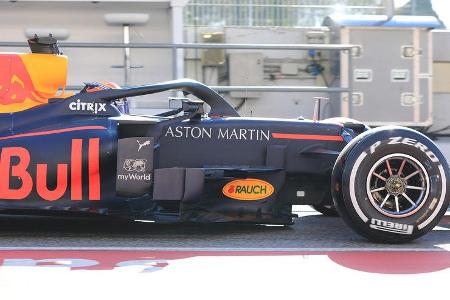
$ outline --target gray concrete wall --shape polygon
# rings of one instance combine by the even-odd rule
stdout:
[[[129,3],[55,2],[14,2],[0,1],[0,40],[5,41],[18,41],[22,42],[26,40],[24,33],[26,28],[65,28],[71,33],[68,42],[122,42],[122,26],[108,26],[105,22],[103,16],[107,13],[144,13],[149,14],[149,22],[144,26],[132,27],[130,31],[130,42],[159,42],[170,43],[172,39],[171,28],[171,17],[168,3],[139,3],[130,1]],[[123,69],[112,68],[111,65],[123,65],[123,49],[62,49],[69,57],[69,85],[79,85],[86,81],[95,81],[106,80],[123,84]],[[149,83],[172,79],[171,54],[170,50],[161,50],[131,49],[132,65],[143,67],[131,70],[131,83],[136,84]],[[29,49],[0,48],[1,52],[16,50],[22,52]]]

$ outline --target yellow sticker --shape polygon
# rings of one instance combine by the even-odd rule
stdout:
[[[251,201],[264,199],[272,195],[274,191],[274,187],[269,183],[265,181],[258,179],[253,179],[249,178],[245,179],[234,180],[228,183],[223,187],[222,191],[224,195],[230,198],[237,200]]]

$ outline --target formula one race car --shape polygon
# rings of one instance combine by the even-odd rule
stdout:
[[[54,38],[35,38],[29,41],[33,54],[0,54],[0,209],[6,213],[59,214],[98,214],[158,222],[231,222],[269,224],[293,224],[292,205],[305,204],[329,208],[334,205],[339,214],[352,229],[371,240],[396,243],[410,241],[430,231],[439,221],[448,207],[449,170],[446,160],[433,142],[421,133],[402,127],[380,127],[372,130],[358,122],[344,119],[312,120],[244,118],[218,94],[203,84],[190,80],[179,80],[122,89],[110,84],[89,83],[81,92],[74,95],[56,92],[65,86],[67,58],[60,54]],[[181,107],[156,116],[138,116],[127,113],[127,98],[167,91],[180,90],[196,99],[184,98]]]

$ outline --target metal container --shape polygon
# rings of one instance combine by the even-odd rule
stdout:
[[[334,82],[352,86],[353,94],[335,95],[334,114],[357,119],[370,125],[399,125],[415,127],[426,127],[432,125],[432,38],[431,29],[440,27],[441,23],[435,17],[407,16],[395,16],[391,18],[384,16],[352,16],[336,15],[325,18],[324,25],[330,28],[332,43],[352,44],[356,45],[352,51],[352,65],[350,65],[347,56],[343,54],[336,54],[332,59],[332,67],[329,76],[337,78]],[[352,79],[348,75],[348,69],[352,70]]]

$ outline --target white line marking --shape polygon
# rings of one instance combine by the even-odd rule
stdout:
[[[202,247],[198,248],[184,247],[0,247],[0,251],[82,251],[159,251],[187,251],[191,252],[195,251],[202,252],[223,252],[227,251],[234,252],[249,252],[253,251],[258,252],[369,252],[367,251],[376,252],[436,252],[449,251],[450,247],[450,244],[437,244],[430,248],[406,248],[384,247],[380,248],[372,247],[344,248],[321,247],[290,248],[226,248]]]

